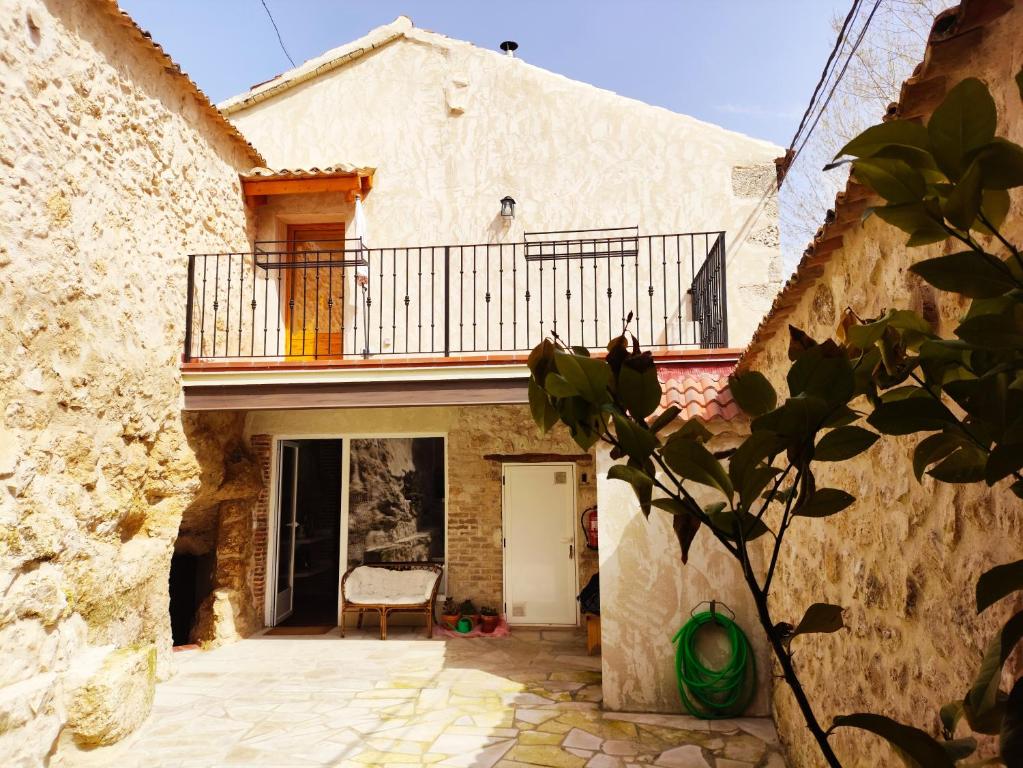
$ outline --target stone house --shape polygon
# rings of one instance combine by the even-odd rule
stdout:
[[[636,635],[634,596],[613,587],[603,597],[605,699],[612,708],[678,709],[664,631],[700,600],[715,597],[747,610],[713,556],[696,556],[684,596],[649,569],[675,573],[662,519],[640,529],[606,481],[607,454],[579,452],[563,430],[539,438],[526,406],[526,352],[549,332],[596,348],[620,330],[625,317],[662,363],[666,395],[728,437],[735,412],[723,382],[780,282],[773,161],[780,148],[543,71],[522,60],[414,28],[404,17],[215,108],[171,59],[110,0],[13,0],[0,22],[3,134],[0,138],[0,292],[10,308],[1,321],[4,414],[0,432],[2,607],[0,614],[0,753],[22,766],[121,738],[146,717],[156,681],[171,674],[171,646],[181,642],[224,643],[276,624],[337,623],[338,577],[355,561],[429,557],[445,565],[444,594],[498,607],[514,625],[575,626],[580,620],[575,594],[596,569],[652,590],[650,631]],[[588,550],[578,517],[598,507],[600,550]]]
[[[805,637],[798,657],[800,674],[821,723],[849,712],[878,712],[938,735],[938,710],[970,688],[989,640],[1020,605],[1005,604],[976,615],[974,586],[981,572],[1023,556],[1020,502],[1005,486],[952,485],[914,478],[911,458],[917,437],[885,438],[852,461],[819,466],[818,484],[852,491],[857,503],[840,515],[794,528],[780,565],[771,607],[775,616],[798,616],[814,601],[844,605],[849,632]],[[849,306],[862,317],[875,317],[892,308],[911,308],[932,321],[943,336],[950,337],[969,301],[934,289],[907,269],[914,262],[960,250],[950,241],[921,248],[906,248],[906,235],[874,217],[861,221],[864,209],[879,202],[866,188],[850,181],[739,360],[739,369],[763,371],[781,393],[787,368],[788,324],[817,339],[834,338],[842,310]],[[999,111],[998,135],[1023,144],[1023,109],[1015,76],[1023,66],[1023,7],[1017,2],[968,0],[936,17],[924,58],[887,112],[891,117],[927,120],[952,86],[971,76],[986,82]],[[789,690],[776,685],[772,710],[791,765],[816,766],[819,756]],[[893,765],[900,761],[881,739],[850,729],[839,729],[832,740],[839,755],[851,765]],[[1023,241],[1023,198],[1016,189],[1002,231],[1011,242]],[[1023,674],[1023,657],[1006,664],[1004,689]]]

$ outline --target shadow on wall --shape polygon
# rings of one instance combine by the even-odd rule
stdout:
[[[683,566],[670,515],[656,508],[644,519],[628,483],[607,479],[603,465],[600,478],[601,512],[600,548],[602,648],[604,703],[609,710],[641,712],[684,713],[675,675],[673,636],[702,601],[717,600],[729,606],[753,646],[756,659],[757,691],[745,714],[749,716],[770,715],[771,668],[767,642],[759,628],[754,607],[735,563],[708,530],[701,530],[692,544],[688,563]],[[598,454],[598,464],[609,461],[602,452]]]
[[[169,576],[170,606],[174,643],[195,642],[214,646],[251,634],[263,625],[251,589],[253,566],[253,509],[265,485],[258,462],[243,439],[244,413],[183,413],[182,418],[183,431],[199,467],[198,488],[182,515]]]

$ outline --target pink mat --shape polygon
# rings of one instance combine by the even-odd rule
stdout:
[[[510,634],[510,628],[503,616],[493,632],[486,633],[481,631],[481,625],[476,625],[473,630],[467,633],[462,633],[442,627],[440,624],[435,624],[434,628],[433,637],[438,638],[473,638],[477,637],[488,638],[508,637]]]

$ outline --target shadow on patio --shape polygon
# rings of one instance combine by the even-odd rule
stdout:
[[[464,768],[535,766],[614,768],[637,765],[737,768],[785,765],[776,751],[773,724],[762,718],[709,723],[682,716],[615,714],[600,711],[600,658],[587,656],[582,635],[573,631],[517,631],[508,639],[422,640],[420,628],[396,628],[393,639],[378,641],[374,628],[352,633],[343,641],[334,633],[310,637],[256,637],[208,652],[192,651],[177,655],[178,674],[158,687],[152,715],[138,733],[114,747],[81,754],[86,765],[153,766],[454,766]]]

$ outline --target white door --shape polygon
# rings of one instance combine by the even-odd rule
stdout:
[[[577,579],[575,541],[575,504],[576,492],[574,464],[504,464],[503,469],[503,505],[505,610],[510,624],[577,625]]]
[[[298,442],[279,441],[277,477],[278,485],[276,576],[274,611],[274,624],[278,623],[286,618],[292,613],[293,603],[295,533],[296,525],[298,468],[299,446]]]

